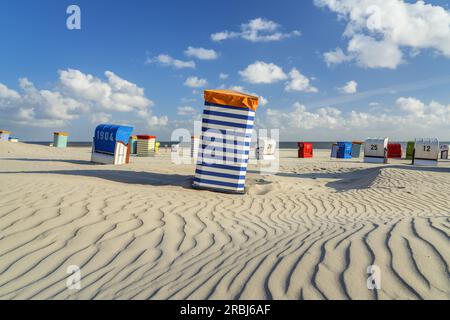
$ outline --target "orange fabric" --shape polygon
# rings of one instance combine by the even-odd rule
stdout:
[[[4,130],[0,130],[0,133],[3,133],[8,134],[12,132],[5,130]]]
[[[129,164],[130,160],[131,149],[131,145],[130,142],[127,146],[127,151],[125,163],[128,164]]]
[[[69,133],[65,132],[54,132],[55,135],[68,136],[69,136]]]
[[[204,98],[206,102],[212,103],[220,105],[231,106],[235,107],[246,108],[256,111],[258,107],[258,97],[253,96],[231,90],[204,90]]]

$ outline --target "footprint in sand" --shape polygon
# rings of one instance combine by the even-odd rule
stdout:
[[[273,188],[272,182],[264,179],[256,179],[251,187],[248,188],[248,194],[253,195],[265,195],[272,191],[273,191],[274,187]]]

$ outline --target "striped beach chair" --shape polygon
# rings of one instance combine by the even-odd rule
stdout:
[[[137,135],[137,156],[140,157],[147,157],[154,156],[155,154],[156,136],[144,135]]]
[[[205,105],[202,122],[202,134],[200,143],[195,176],[193,183],[194,188],[233,193],[245,193],[245,182],[256,109],[258,105],[258,98],[253,96],[230,90],[206,90],[204,93]]]
[[[129,142],[130,146],[130,151],[131,149],[130,153],[132,154],[135,155],[137,154],[137,137],[136,135],[132,135],[130,138]]]
[[[413,164],[420,166],[437,166],[439,157],[440,150],[440,146],[438,138],[428,138],[426,139],[415,139],[415,143]]]
[[[66,132],[54,132],[54,139],[53,146],[55,147],[62,148],[66,148],[69,134]]]
[[[365,140],[364,145],[364,163],[387,163],[388,161],[387,155],[387,151],[389,140],[388,138],[370,138]]]
[[[0,141],[8,141],[10,136],[10,131],[4,130],[0,130]]]
[[[130,146],[129,141],[133,128],[133,127],[110,124],[101,124],[96,127],[94,134],[91,157],[91,161],[95,163],[120,165],[129,163],[130,153]]]
[[[265,137],[260,137],[257,141],[257,145],[256,149],[255,156],[257,160],[266,161],[271,161],[275,160],[275,156],[276,146],[277,145],[276,140]]]

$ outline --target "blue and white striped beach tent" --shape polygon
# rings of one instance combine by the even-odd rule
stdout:
[[[229,90],[206,90],[204,94],[205,98],[205,106],[202,123],[202,132],[193,187],[196,188],[235,193],[245,193],[245,182],[256,109],[258,105],[258,98],[256,97]]]

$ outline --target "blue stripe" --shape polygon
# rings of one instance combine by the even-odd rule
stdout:
[[[212,139],[212,137],[204,137],[204,140],[202,137],[202,140],[208,142],[208,141],[212,141],[216,143],[221,143],[225,145],[234,146],[239,146],[250,147],[250,142],[243,142],[232,140],[228,141],[224,140],[209,140],[207,139]]]
[[[235,128],[252,129],[253,129],[253,125],[246,124],[242,124],[230,122],[216,120],[206,119],[204,117],[202,122],[206,124],[213,124],[227,126]]]
[[[220,112],[216,111],[204,110],[204,114],[207,115],[212,115],[231,118],[237,119],[241,119],[250,121],[254,121],[255,117],[251,116],[234,114],[230,113]]]
[[[225,139],[228,137],[223,138],[211,136],[206,136],[202,135],[201,138],[202,142],[212,142],[224,144],[234,146],[239,146],[250,147],[251,143],[251,142],[240,141],[236,140],[237,137],[235,136],[231,138],[233,139]],[[244,137],[238,137],[241,138],[246,138]]]
[[[234,188],[238,189],[242,189],[246,187],[245,186],[244,184],[237,184],[226,182],[210,180],[204,179],[194,178],[194,182],[202,183],[207,184],[221,186],[225,186]]]
[[[244,159],[235,158],[224,156],[213,156],[201,154],[199,152],[199,156],[198,154],[199,159],[210,159],[212,160],[208,162],[210,163],[214,163],[214,161],[218,161],[226,163],[232,162],[233,163],[248,163],[248,158]]]
[[[202,143],[201,148],[202,152],[204,152],[204,150],[211,150],[211,153],[213,153],[217,151],[230,153],[244,155],[248,155],[250,150],[240,150],[224,146],[222,147],[217,146],[213,146],[203,145]]]
[[[247,167],[237,166],[226,165],[220,164],[210,164],[199,162],[197,162],[197,166],[199,166],[209,168],[214,168],[228,170],[234,171],[245,172],[247,171]]]
[[[225,136],[225,137],[229,136],[233,137],[240,137],[251,138],[252,136],[252,134],[250,133],[240,132],[233,129],[229,130],[221,129],[210,128],[204,127],[202,125],[202,132],[210,131],[215,133],[219,133]],[[227,133],[228,131],[228,135]]]
[[[237,140],[238,137],[230,135],[224,136],[209,136],[201,135],[201,140],[203,144],[211,142],[227,145],[240,146],[245,146],[249,147],[251,143],[250,141],[241,141]],[[245,139],[247,137],[239,137],[240,139],[244,138]]]
[[[206,175],[211,176],[224,178],[240,180],[245,180],[245,173],[243,176],[235,175],[230,174],[213,172],[200,170],[201,169],[197,169],[196,172],[196,174],[202,175]]]
[[[254,111],[248,108],[244,107],[237,107],[224,105],[214,104],[216,103],[205,102],[204,106],[205,105],[208,106],[212,106],[220,108],[236,110],[246,110],[246,111],[254,113]]]

